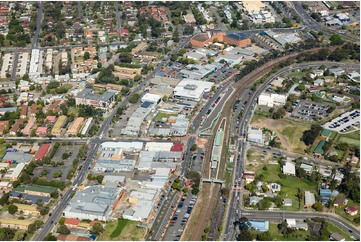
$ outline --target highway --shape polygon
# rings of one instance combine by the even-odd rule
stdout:
[[[265,81],[249,99],[250,100],[247,104],[244,109],[243,117],[241,118],[239,128],[236,137],[246,137],[246,132],[248,128],[248,124],[254,111],[254,110],[258,96],[265,90],[275,77],[281,76],[294,70],[319,66],[324,65],[329,66],[334,66],[336,62],[313,62],[309,63],[305,63],[292,65],[281,70],[274,74]],[[238,189],[232,191],[231,198],[226,213],[226,224],[223,236],[223,240],[235,240],[235,232],[233,222],[239,218],[237,212],[244,211],[243,215],[263,212],[264,214],[271,213],[268,211],[252,211],[250,212],[243,209],[242,197]],[[236,155],[235,161],[234,170],[232,176],[232,189],[235,185],[242,186],[242,181],[239,185],[239,178],[241,181],[243,173],[246,142],[244,138],[238,139],[237,149],[238,153]],[[336,216],[330,221],[337,225],[337,223],[341,224],[346,222]],[[337,63],[337,65],[345,67],[354,67],[359,66],[359,64]],[[308,214],[300,212],[298,215],[307,218]],[[294,214],[286,212],[286,216],[291,216]],[[350,234],[354,234],[354,232],[349,232],[349,230],[344,230]],[[353,227],[347,224],[343,227]],[[318,213],[312,213],[314,214],[318,215]],[[287,217],[290,218],[294,217]]]

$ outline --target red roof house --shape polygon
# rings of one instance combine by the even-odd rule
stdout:
[[[80,222],[80,220],[75,218],[66,218],[64,222],[64,226],[65,225],[69,228],[77,228]]]
[[[56,116],[47,116],[45,120],[47,122],[49,122],[54,123],[56,120]]]
[[[49,128],[46,127],[38,127],[36,131],[36,134],[39,135],[45,135],[47,133],[47,129]]]
[[[345,209],[346,210],[344,211],[352,216],[357,215],[358,211],[358,208],[356,206],[352,205],[350,206]]]
[[[51,145],[52,144],[43,144],[38,151],[35,156],[34,159],[37,160],[43,159],[46,154],[48,151]]]
[[[120,32],[121,36],[128,36],[129,34],[129,30],[125,29],[122,29]]]
[[[182,152],[184,144],[182,143],[177,143],[175,144],[171,147],[170,151],[175,152]]]

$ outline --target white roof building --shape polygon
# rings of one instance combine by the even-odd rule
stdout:
[[[156,94],[146,93],[141,99],[142,104],[144,102],[156,103],[159,103],[161,99],[161,96],[160,96]]]
[[[38,78],[40,75],[38,68],[39,61],[40,57],[40,50],[38,49],[32,49],[30,64],[29,73],[29,77],[32,79]]]
[[[215,84],[211,82],[192,80],[193,79],[184,79],[178,83],[174,90],[174,97],[176,98],[189,100],[200,101],[200,100],[205,92],[210,92],[211,88]]]
[[[153,202],[151,201],[138,201],[134,207],[129,209],[126,209],[123,214],[123,216],[126,220],[127,219],[135,221],[141,221],[145,222],[149,216],[150,212],[151,213],[153,206]]]
[[[121,149],[127,151],[138,151],[142,150],[143,146],[143,142],[135,142],[131,141],[133,142],[105,142],[101,144],[101,146],[102,150],[119,149]]]
[[[248,134],[247,139],[248,141],[253,142],[264,145],[264,139],[262,129],[261,129],[258,127],[250,126],[248,130]]]
[[[145,150],[148,151],[170,151],[170,150],[173,145],[173,143],[169,142],[147,142],[145,146]]]
[[[25,163],[19,163],[21,164],[17,164],[17,166],[13,169],[9,169],[7,174],[5,174],[4,178],[7,179],[11,180],[12,181],[16,181],[19,177],[21,173],[26,165]]]
[[[294,177],[295,173],[295,164],[291,162],[286,162],[284,166],[283,164],[283,173],[287,175],[293,175]]]
[[[287,100],[288,94],[284,95],[285,94],[266,93],[265,92],[261,94],[258,99],[258,105],[266,106],[271,107],[277,106],[281,106],[285,105]]]

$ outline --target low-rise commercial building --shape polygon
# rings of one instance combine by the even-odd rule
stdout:
[[[65,217],[83,219],[107,221],[110,217],[114,209],[118,203],[124,192],[123,189],[117,187],[116,184],[109,183],[104,186],[100,186],[102,185],[88,187],[83,190],[77,192],[74,196],[70,201],[68,206],[63,211]]]
[[[287,99],[288,95],[271,93],[265,93],[265,92],[261,94],[258,99],[258,105],[266,106],[271,107],[278,106],[282,106],[286,104]]]
[[[188,79],[183,79],[182,81],[178,83],[174,90],[174,97],[179,99],[183,99],[193,101],[200,101],[203,96],[204,93],[210,92],[212,87],[214,83],[204,81],[200,81]]]

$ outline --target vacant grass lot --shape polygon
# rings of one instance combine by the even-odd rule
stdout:
[[[175,116],[171,114],[162,113],[158,113],[154,119],[155,122],[163,120],[161,119],[163,118],[167,118],[167,119],[171,116]]]
[[[121,218],[116,221],[112,221],[107,223],[105,227],[105,230],[98,240],[101,241],[105,241],[103,240],[110,241],[110,240],[117,241],[135,241],[144,240],[146,233],[146,229],[144,228],[138,228],[137,225],[141,222],[133,221]]]
[[[271,119],[266,117],[267,112],[261,111],[257,111],[253,117],[252,121],[252,125],[268,129],[275,132],[281,143],[281,148],[290,151],[301,154],[303,154],[305,149],[307,148],[305,144],[300,140],[304,131],[310,129],[310,124],[304,122],[291,120],[286,118],[278,120]]]

